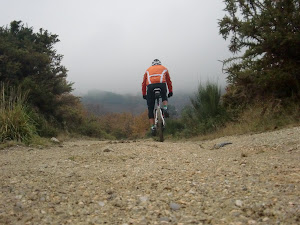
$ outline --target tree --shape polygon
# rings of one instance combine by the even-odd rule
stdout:
[[[35,33],[32,28],[24,26],[21,21],[12,21],[9,27],[0,27],[0,81],[12,85],[17,86],[21,85],[24,89],[29,90],[29,102],[44,115],[48,117],[55,117],[59,120],[55,112],[56,108],[61,104],[61,98],[58,96],[72,92],[72,83],[66,82],[67,70],[61,63],[63,56],[57,53],[53,45],[60,41],[59,40],[57,35],[51,34],[46,30],[40,29],[39,32]]]
[[[249,102],[257,97],[262,98],[266,97],[279,98],[287,98],[296,97],[299,101],[300,97],[300,25],[299,0],[225,0],[225,10],[227,13],[219,22],[219,30],[224,39],[230,38],[229,50],[235,54],[242,53],[224,61],[224,67],[226,72],[229,85],[225,97],[225,103],[229,104],[245,102]]]

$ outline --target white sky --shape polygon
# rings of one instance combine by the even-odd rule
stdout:
[[[75,82],[74,86],[79,93],[91,89],[96,89],[121,93],[141,93],[141,84],[144,73],[154,59],[158,57],[169,70],[174,88],[174,94],[178,91],[192,91],[196,89],[199,83],[207,80],[216,81],[220,84],[225,84],[226,76],[222,72],[222,63],[217,60],[223,60],[231,56],[227,48],[228,44],[220,35],[217,22],[225,15],[223,0],[83,0],[0,0],[1,7],[0,12],[0,26],[5,26],[14,20],[19,20],[38,31],[39,27],[47,30],[51,33],[59,35],[60,42],[54,46],[60,54],[65,55],[62,64],[68,68],[68,81]]]

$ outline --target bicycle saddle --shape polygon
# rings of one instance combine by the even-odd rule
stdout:
[[[154,88],[153,91],[155,95],[155,98],[160,98],[161,96],[161,88]]]

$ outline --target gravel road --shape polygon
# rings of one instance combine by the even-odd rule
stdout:
[[[232,136],[206,141],[166,141],[162,143],[151,140],[123,141],[95,141],[79,140],[60,144],[47,148],[38,148],[15,146],[0,151],[0,224],[118,224],[122,225],[137,224],[244,224],[300,224],[300,126],[261,134]]]

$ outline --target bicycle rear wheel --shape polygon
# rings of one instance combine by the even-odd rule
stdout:
[[[163,126],[163,122],[162,115],[161,111],[160,111],[157,116],[158,116],[157,132],[158,137],[160,142],[163,142],[164,141],[163,130],[164,129]]]

